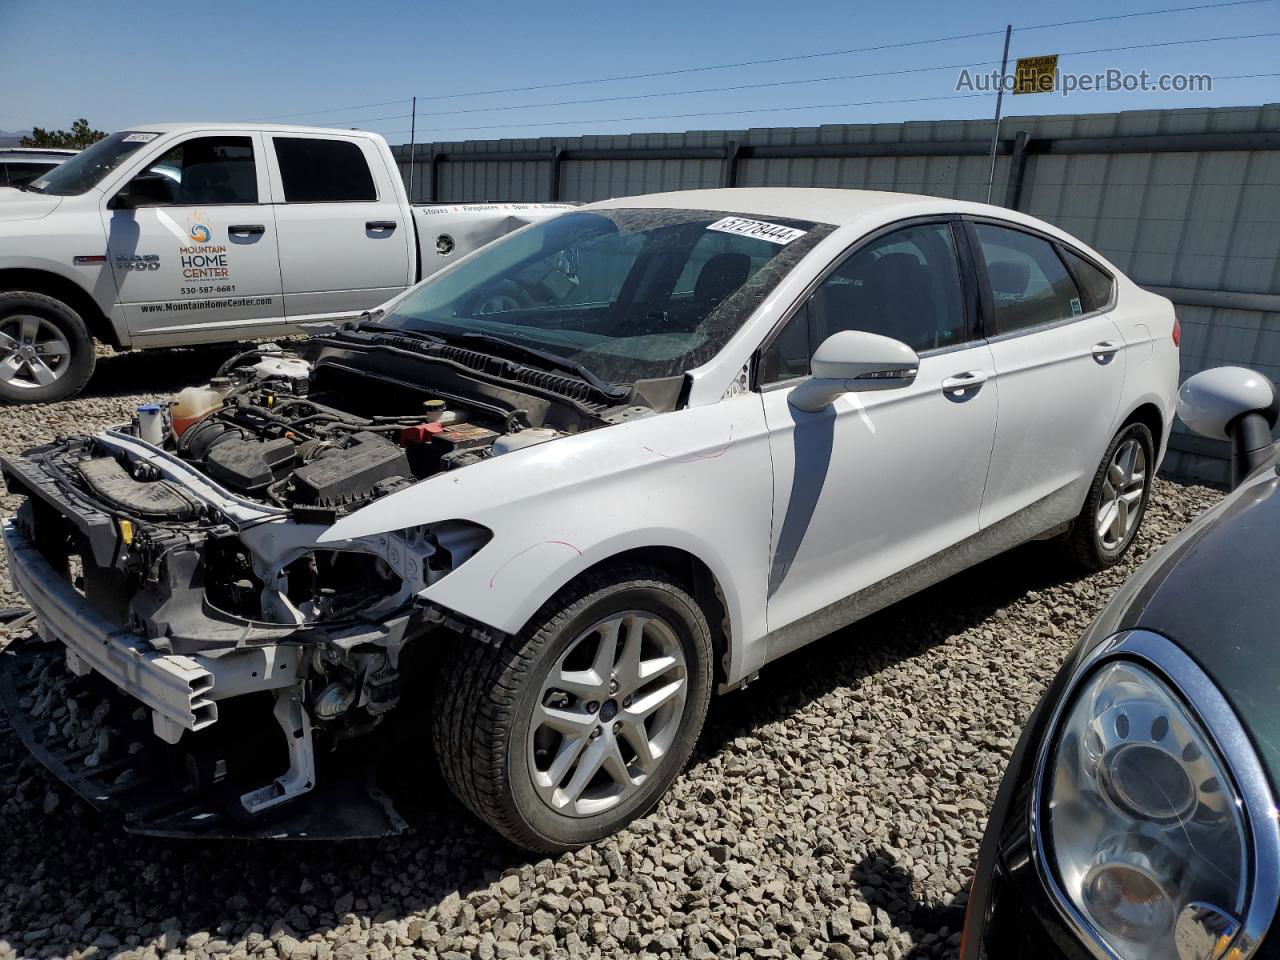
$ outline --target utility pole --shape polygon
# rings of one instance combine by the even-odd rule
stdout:
[[[994,123],[990,155],[990,166],[986,202],[990,204],[992,193],[998,144],[1004,86],[1008,60],[1012,29],[1012,25],[1008,24],[1006,28],[995,112]]]
[[[416,151],[417,143],[417,97],[413,97],[410,108],[410,120],[408,120],[408,202],[413,203],[413,157]],[[1005,40],[1005,55],[1009,50],[1009,41]],[[988,201],[990,192],[988,188]]]

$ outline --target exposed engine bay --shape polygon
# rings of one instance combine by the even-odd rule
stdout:
[[[582,416],[560,428],[542,426],[547,410],[504,405],[479,398],[459,400],[430,391],[381,382],[370,382],[340,367],[313,369],[307,361],[265,348],[251,353],[201,391],[208,408],[187,424],[175,415],[165,445],[227,489],[271,505],[290,509],[298,520],[325,522],[426,477],[601,423],[594,417]],[[99,465],[81,476],[102,495],[127,491],[122,471]],[[136,509],[183,511],[170,491],[156,503],[148,492],[134,490],[127,504]]]
[[[652,383],[614,392],[558,372],[359,324],[309,342],[304,356],[267,344],[233,357],[207,385],[185,389],[169,406],[141,406],[131,423],[96,435],[65,438],[2,461],[8,489],[28,498],[3,531],[14,579],[40,616],[45,637],[62,643],[70,674],[99,674],[150,709],[153,731],[164,743],[195,750],[230,699],[264,696],[287,747],[288,771],[236,795],[236,813],[255,817],[313,789],[317,744],[327,749],[373,730],[400,704],[408,642],[443,628],[484,636],[485,627],[465,624],[419,600],[421,592],[483,548],[492,533],[475,523],[448,521],[351,540],[322,539],[336,520],[415,483],[563,436],[648,414],[677,400],[679,383]],[[233,780],[237,762],[229,754],[212,765]]]

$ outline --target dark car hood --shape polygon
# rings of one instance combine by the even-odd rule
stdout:
[[[1252,739],[1275,790],[1280,784],[1280,585],[1275,572],[1280,549],[1280,478],[1269,464],[1214,509],[1189,527],[1135,576],[1112,607],[1116,617],[1106,632],[1134,627],[1155,631],[1175,641],[1207,673],[1233,707]]]

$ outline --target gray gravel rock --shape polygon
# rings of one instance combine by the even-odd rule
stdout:
[[[1143,528],[1125,565],[1084,579],[1067,576],[1050,546],[1033,543],[772,665],[750,689],[716,700],[695,758],[654,812],[621,836],[560,858],[536,860],[502,843],[441,794],[423,831],[407,838],[357,843],[172,842],[128,836],[90,811],[32,762],[0,719],[0,958],[70,956],[267,960],[408,960],[412,958],[643,957],[953,957],[985,816],[1023,723],[1076,637],[1134,567],[1221,495],[1213,490],[1159,481]],[[99,374],[83,397],[53,407],[6,407],[0,451],[17,451],[53,436],[116,423],[157,393],[135,394],[136,383],[164,392],[207,378],[234,347],[102,357]],[[66,702],[52,678],[35,706],[59,732],[105,763],[130,742],[99,742],[90,704]],[[0,569],[0,607],[21,604]]]

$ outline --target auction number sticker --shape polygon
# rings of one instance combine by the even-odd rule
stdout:
[[[137,132],[131,133],[124,137],[122,142],[129,143],[146,143],[156,138],[160,134],[147,132]]]
[[[708,226],[706,229],[749,237],[780,245],[786,245],[805,235],[808,231],[767,222],[738,217],[726,217]]]

